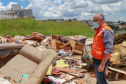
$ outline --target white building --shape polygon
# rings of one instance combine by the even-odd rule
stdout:
[[[22,9],[20,4],[12,4],[12,8],[10,10],[4,11],[0,11],[0,19],[9,19],[21,17],[27,17],[31,16],[32,17],[33,16],[32,9]]]

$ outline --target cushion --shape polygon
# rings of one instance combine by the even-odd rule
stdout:
[[[3,74],[11,77],[18,82],[19,82],[23,74],[31,74],[38,65],[38,64],[34,62],[29,59],[27,59],[27,58],[23,56],[18,54],[19,55],[17,55],[13,58],[4,66],[0,69],[0,72]]]

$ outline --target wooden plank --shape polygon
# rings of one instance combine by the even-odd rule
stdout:
[[[69,73],[76,73],[78,72],[72,69],[63,68],[59,67],[54,67],[55,69],[61,71]]]
[[[119,73],[116,73],[115,78],[115,80],[118,80],[119,76]]]
[[[58,49],[56,47],[56,40],[54,39],[52,40],[51,41],[51,48],[54,50]]]
[[[60,47],[64,45],[64,43],[59,42],[61,41],[56,41],[56,48],[58,49],[62,49]]]
[[[69,43],[71,42],[69,42],[65,44],[59,47],[61,48],[61,49],[71,44]]]
[[[107,77],[109,81],[115,81],[116,80],[117,81],[119,77],[119,73],[117,72],[110,72]]]
[[[74,50],[73,49],[73,53],[75,53],[81,55],[82,55],[82,51]]]
[[[126,75],[126,72],[124,70],[116,69],[111,67],[107,67],[108,69],[121,73]]]

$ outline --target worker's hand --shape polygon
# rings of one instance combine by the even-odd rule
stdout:
[[[106,67],[106,69],[105,73],[107,77],[109,73],[109,71]]]
[[[105,65],[101,64],[100,64],[98,68],[99,73],[100,72],[103,72],[104,70]]]

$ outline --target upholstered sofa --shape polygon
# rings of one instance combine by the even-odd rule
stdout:
[[[47,71],[49,66],[52,62],[55,57],[57,56],[57,52],[55,52],[55,51],[51,49],[47,49],[43,51],[41,51],[29,45],[26,45],[21,49],[20,54],[19,54],[14,57],[1,68],[0,71],[1,74],[8,76],[15,80],[17,82],[19,82],[20,81],[23,74],[30,74],[30,77],[26,80],[20,83],[23,84],[40,84],[42,80],[46,74]]]

